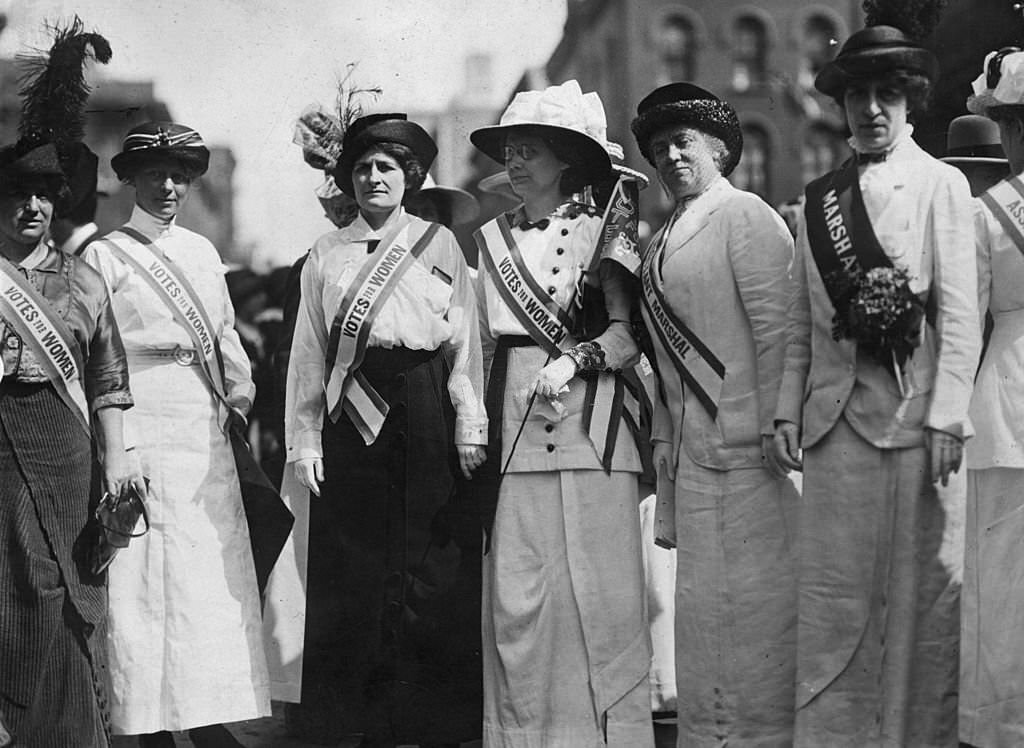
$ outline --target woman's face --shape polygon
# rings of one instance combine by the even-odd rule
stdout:
[[[568,168],[567,164],[557,158],[551,148],[538,136],[514,133],[508,136],[503,150],[505,167],[513,190],[522,200],[528,200],[534,197],[547,195],[553,192],[560,193],[560,181],[563,172]]]
[[[401,205],[406,189],[405,173],[396,159],[380,150],[369,150],[355,161],[352,172],[353,190],[360,209],[364,214],[388,215]]]
[[[192,179],[181,167],[180,163],[173,159],[157,159],[142,166],[129,180],[136,190],[136,204],[146,212],[163,221],[169,221],[175,217],[186,200],[190,192]]]
[[[55,197],[44,180],[24,182],[18,185],[0,185],[0,235],[9,242],[25,247],[35,247],[47,234],[53,215]]]
[[[878,79],[852,83],[844,92],[844,107],[848,126],[860,150],[870,152],[884,151],[891,147],[906,126],[908,115],[907,97],[903,90],[889,83]]]

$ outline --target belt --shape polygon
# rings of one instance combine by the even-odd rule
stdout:
[[[127,354],[129,359],[148,362],[155,364],[166,363],[175,363],[182,366],[191,366],[200,364],[200,358],[197,351],[191,348],[184,348],[179,345],[172,349],[128,349]]]

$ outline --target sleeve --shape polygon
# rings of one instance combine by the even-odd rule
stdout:
[[[988,211],[980,200],[974,199],[974,215],[975,237],[977,284],[978,293],[979,329],[983,331],[985,327],[985,317],[988,310],[991,296],[992,271],[991,266],[991,235],[988,229]]]
[[[228,291],[225,278],[222,274],[219,279],[223,320],[220,339],[221,354],[224,366],[224,378],[228,403],[244,415],[248,413],[255,398],[255,386],[253,382],[251,363],[244,349],[240,338],[234,326],[235,322],[234,310]]]
[[[448,229],[442,229],[434,239],[453,267],[452,293],[448,316],[452,331],[451,337],[442,345],[450,370],[448,385],[449,395],[456,412],[455,443],[461,445],[487,445],[488,424],[484,401],[484,378],[477,303],[466,263],[455,238]]]
[[[285,396],[285,432],[287,463],[301,459],[322,457],[321,435],[325,408],[323,384],[328,333],[321,302],[323,281],[319,270],[315,248],[302,269],[300,280],[301,293],[289,360]]]
[[[481,348],[483,377],[485,392],[490,376],[490,372],[497,341],[491,330],[487,301],[487,293],[497,291],[490,288],[492,282],[482,263],[473,282],[476,298],[478,318],[479,336]]]
[[[810,255],[805,215],[802,210],[799,215],[797,237],[790,274],[791,278],[788,304],[788,322],[786,326],[783,368],[775,415],[775,421],[788,421],[801,426],[804,396],[810,363],[811,313],[806,264]]]
[[[974,433],[967,415],[980,349],[976,259],[972,201],[966,179],[957,172],[937,183],[928,216],[925,237],[933,248],[932,292],[937,302],[936,332],[938,337],[938,360],[932,399],[925,426],[957,435],[968,436]]]
[[[617,371],[635,365],[639,360],[639,348],[632,332],[631,312],[638,290],[637,278],[618,262],[606,259],[599,263],[598,272],[607,311],[609,323],[605,331],[593,340],[601,346],[605,354],[605,361],[608,368]]]
[[[97,277],[94,288],[89,291],[97,297],[96,311],[93,321],[93,332],[88,345],[88,357],[85,363],[84,386],[91,413],[106,407],[129,408],[134,403],[129,388],[129,373],[126,356],[106,288]]]
[[[117,258],[104,240],[100,239],[89,244],[82,253],[81,258],[101,275],[106,286],[109,294],[115,293],[124,281],[130,272],[123,262]]]
[[[793,259],[793,242],[785,223],[769,206],[761,202],[745,201],[742,211],[730,212],[730,229],[727,249],[739,295],[749,322],[755,347],[760,433],[767,436],[773,433],[787,343],[787,311],[791,286],[790,269]]]

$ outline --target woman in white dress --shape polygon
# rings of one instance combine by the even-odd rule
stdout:
[[[240,745],[221,724],[270,715],[268,676],[261,638],[259,593],[228,428],[249,410],[254,393],[248,361],[235,330],[221,259],[209,240],[177,225],[176,218],[196,179],[207,170],[209,153],[197,132],[179,124],[151,122],[132,128],[111,164],[120,179],[135,188],[136,202],[129,223],[89,247],[84,257],[104,275],[125,345],[136,404],[127,425],[128,441],[150,481],[149,510],[151,530],[120,553],[109,572],[110,615],[109,636],[113,733],[140,736],[140,746],[174,746],[170,731],[187,730],[195,746]],[[160,261],[173,276],[157,272],[162,286],[178,298],[196,302],[194,312],[207,317],[187,330],[147,271]],[[223,363],[221,396],[215,395],[193,335],[216,339]]]

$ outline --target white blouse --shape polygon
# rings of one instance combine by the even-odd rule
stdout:
[[[483,379],[476,304],[467,266],[453,234],[442,227],[422,254],[401,277],[375,317],[368,339],[368,347],[392,348],[398,346],[416,350],[442,349],[451,369],[447,388],[456,412],[455,443],[486,445],[487,421],[483,400]],[[407,246],[411,236],[418,236],[425,222],[398,209],[378,232],[373,230],[360,215],[350,225],[320,237],[313,246],[301,276],[302,295],[290,356],[285,399],[287,461],[322,457],[321,436],[325,407],[324,380],[329,331],[344,295],[367,259],[369,242],[378,240],[395,226],[400,226],[394,245]]]

